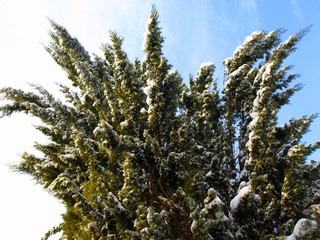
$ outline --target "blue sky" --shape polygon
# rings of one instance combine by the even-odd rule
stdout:
[[[45,51],[41,44],[49,42],[48,31],[50,27],[46,17],[51,18],[67,28],[72,35],[77,37],[90,52],[100,53],[101,44],[109,41],[108,34],[109,30],[115,30],[125,38],[124,47],[132,60],[135,56],[141,59],[144,55],[141,49],[145,24],[149,15],[152,3],[156,5],[160,15],[161,25],[165,39],[164,50],[165,55],[186,81],[190,73],[196,75],[201,63],[211,61],[217,65],[215,76],[221,89],[223,80],[223,59],[231,56],[236,47],[242,43],[245,37],[257,30],[271,31],[283,27],[288,30],[283,35],[283,40],[303,28],[313,24],[312,31],[298,44],[298,49],[285,63],[295,65],[291,73],[300,73],[302,77],[294,83],[303,82],[304,88],[293,97],[290,105],[283,108],[280,113],[279,123],[283,123],[291,118],[320,112],[320,75],[319,71],[320,41],[320,1],[316,0],[172,0],[116,0],[54,0],[0,0],[0,66],[1,74],[0,87],[11,86],[18,88],[29,89],[28,82],[39,83],[56,94],[55,82],[63,82],[67,80],[66,76]],[[27,240],[39,239],[52,226],[59,223],[63,207],[47,193],[42,191],[41,186],[35,185],[28,176],[17,175],[9,171],[8,164],[19,161],[19,155],[26,150],[32,151],[33,141],[46,141],[41,135],[33,130],[32,124],[37,123],[35,119],[18,114],[10,118],[0,119],[0,187],[1,191],[0,204],[0,239],[23,239]],[[320,139],[320,119],[316,119],[304,141],[311,143]],[[320,151],[312,155],[312,158],[320,160]]]

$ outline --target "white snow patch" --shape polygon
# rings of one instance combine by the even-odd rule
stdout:
[[[145,114],[147,111],[144,107],[140,110],[140,111],[141,114]]]
[[[73,159],[74,157],[74,155],[70,154],[67,154],[63,155],[64,158],[69,159]]]
[[[266,78],[266,77],[271,75],[272,70],[274,63],[275,62],[270,62],[272,63],[268,63],[266,66],[264,73],[263,72],[262,76],[263,82]]]
[[[253,142],[256,140],[260,139],[260,136],[256,134],[254,130],[250,132],[249,136],[249,140],[246,145],[247,146],[249,151],[253,151]]]
[[[223,60],[223,64],[226,65],[227,65],[234,59],[231,57],[228,58]]]
[[[198,221],[197,220],[193,220],[191,226],[191,228],[190,228],[193,233],[195,233],[198,227]]]
[[[246,37],[244,41],[244,44],[249,42],[253,40],[255,36],[259,35],[261,32],[256,30],[257,31],[254,31],[251,35]]]
[[[247,64],[244,64],[241,66],[240,67],[229,74],[227,79],[223,87],[223,90],[227,89],[228,85],[230,85],[235,78],[242,75],[240,74],[243,73],[246,68],[247,70],[248,66]]]
[[[142,62],[146,62],[147,58],[147,54],[146,56],[145,54],[142,60]]]
[[[210,62],[206,62],[208,63],[203,63],[200,65],[200,69],[206,67],[211,67],[209,68],[214,67],[215,67],[214,63]]]
[[[55,163],[51,162],[47,162],[47,163],[42,164],[42,168],[52,167],[56,168],[59,166]]]
[[[242,43],[241,45],[237,46],[233,54],[234,58],[236,54],[242,51],[243,47]]]
[[[246,181],[242,181],[239,185],[237,192],[238,194],[241,190],[241,189],[249,185],[247,183]]]
[[[125,127],[129,126],[128,125],[128,121],[126,120],[122,122],[121,121],[120,126]]]
[[[80,79],[84,79],[85,77],[86,76],[82,73],[80,73],[79,77]]]
[[[206,173],[205,177],[209,177],[213,175],[212,171],[210,169],[210,171]]]
[[[134,158],[135,154],[130,152],[127,152],[128,155],[132,158]]]
[[[251,186],[245,186],[247,187],[243,187],[235,197],[231,200],[230,205],[231,211],[233,211],[233,212],[237,209],[240,202],[242,198],[249,194],[251,191]]]
[[[147,97],[146,102],[148,106],[151,106],[152,104],[152,100],[148,94]],[[150,107],[149,110],[150,112]]]
[[[156,83],[154,79],[149,79],[148,78],[147,83],[149,87],[153,87],[157,84]]]
[[[94,135],[98,135],[99,133],[103,133],[104,131],[104,129],[100,127],[96,127],[93,132]]]
[[[173,75],[177,74],[177,70],[176,69],[172,69],[168,74],[169,75]]]
[[[145,87],[143,88],[143,92],[148,96],[151,95],[152,91],[152,87],[150,86]]]
[[[152,29],[149,29],[149,25],[150,25],[152,21],[152,17],[151,19],[150,17],[145,26],[145,28],[146,30],[143,35],[144,37],[143,43],[142,46],[142,51],[146,51],[145,52],[147,51],[147,46],[149,38],[149,36],[152,32]]]
[[[294,228],[294,229],[293,233],[289,236],[288,235],[287,240],[296,240],[298,236],[299,237],[305,237],[309,232],[314,230],[315,229],[317,224],[315,220],[311,221],[305,218],[301,218],[296,224]]]
[[[56,110],[54,108],[50,107],[51,108],[47,108],[46,110],[54,112]]]
[[[260,119],[257,112],[253,112],[253,114],[251,114],[251,117],[253,117],[253,118],[249,125],[249,127],[252,131],[258,124]],[[258,116],[254,117],[253,116],[257,115]]]
[[[198,75],[201,75],[203,70],[204,69],[209,70],[209,74],[210,74],[212,75],[215,69],[215,65],[211,62],[206,62],[208,63],[202,63],[200,66],[200,72],[199,70]]]
[[[289,157],[293,157],[297,155],[298,155],[299,151],[301,150],[299,145],[294,145],[293,147],[289,149],[287,156]]]
[[[59,40],[59,44],[62,46],[64,43],[64,39],[60,38]]]
[[[219,204],[223,204],[222,200],[217,196],[216,196],[214,200],[212,202],[214,205]]]
[[[109,192],[108,196],[113,199],[113,201],[116,205],[118,210],[123,211],[125,211],[125,209],[121,203],[115,195],[111,192]]]
[[[267,34],[266,38],[269,38],[276,34],[276,31],[271,31],[271,32]]]
[[[226,215],[223,215],[222,219],[221,217],[221,221],[229,221],[230,220]]]
[[[241,237],[243,237],[241,230],[241,228],[239,228],[235,234],[235,236],[237,239]]]
[[[230,74],[229,76],[233,78],[234,78],[239,75],[241,74],[239,73],[243,73],[244,70],[248,68],[248,65],[246,64],[244,64],[237,69],[231,73]]]
[[[288,45],[294,38],[295,37],[291,36],[282,44],[284,45]]]
[[[234,56],[237,54],[237,53],[242,51],[244,45],[246,45],[253,40],[256,36],[257,35],[261,33],[262,32],[256,31],[255,31],[249,36],[248,36],[245,38],[243,43],[235,49],[233,57]]]
[[[229,184],[232,186],[234,186],[236,182],[235,179],[229,179]]]
[[[261,198],[259,194],[254,194],[254,200],[258,202],[262,201],[261,200]]]

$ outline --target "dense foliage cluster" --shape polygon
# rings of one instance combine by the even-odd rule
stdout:
[[[104,56],[90,56],[77,39],[70,36],[66,29],[52,21],[52,41],[45,49],[66,72],[72,86],[59,85],[66,98],[63,102],[57,99],[41,86],[33,86],[37,92],[26,92],[8,87],[0,90],[3,97],[11,101],[0,109],[2,116],[8,116],[15,112],[22,112],[40,118],[44,124],[35,127],[51,140],[45,144],[36,143],[35,148],[44,154],[40,156],[24,153],[21,162],[13,166],[15,170],[32,176],[65,205],[66,211],[63,215],[63,223],[49,231],[44,238],[62,230],[62,239],[179,239],[183,240],[280,239],[320,239],[320,165],[313,161],[306,163],[306,157],[319,147],[320,143],[306,145],[300,142],[315,116],[293,119],[280,127],[277,123],[277,113],[296,91],[300,89],[300,85],[289,86],[297,75],[288,73],[290,66],[282,66],[285,58],[294,51],[297,43],[308,30],[303,30],[284,42],[280,41],[282,30],[252,33],[229,59],[224,60],[225,70],[224,88],[218,92],[213,76],[216,67],[211,63],[202,64],[196,77],[190,77],[188,88],[163,55],[162,46],[164,40],[161,34],[157,12],[154,7],[146,27],[143,50],[146,54],[143,61],[130,62],[122,47],[123,39],[113,32],[110,36],[112,43],[103,45]]]

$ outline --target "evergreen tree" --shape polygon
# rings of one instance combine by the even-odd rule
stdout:
[[[188,88],[163,55],[162,46],[164,41],[159,25],[158,12],[153,8],[146,29],[143,50],[146,54],[142,62],[136,59],[134,63],[130,62],[122,46],[123,39],[113,32],[109,35],[112,43],[103,45],[103,57],[89,55],[76,38],[71,37],[65,28],[52,21],[51,43],[45,48],[52,57],[66,72],[72,86],[59,85],[66,100],[57,99],[41,86],[33,86],[37,92],[28,92],[8,87],[0,90],[1,95],[10,102],[0,108],[2,116],[9,116],[15,112],[23,112],[42,120],[43,125],[36,126],[51,142],[44,144],[36,143],[34,148],[43,153],[40,157],[24,152],[21,162],[12,166],[14,170],[31,176],[66,206],[62,223],[48,232],[43,239],[47,239],[53,234],[62,231],[62,239],[184,239],[215,240],[242,239],[320,239],[320,165],[316,161],[306,162],[306,157],[320,147],[320,142],[307,145],[300,142],[316,115],[291,120],[282,126],[277,124],[277,114],[279,110],[301,86],[289,86],[297,75],[288,73],[292,66],[282,66],[285,58],[295,50],[295,46],[308,30],[304,29],[282,43],[280,39],[283,30],[252,33],[234,53],[232,57],[225,60],[225,83],[220,94],[217,89],[213,76],[216,66],[212,63],[202,64],[196,77],[190,77]]]

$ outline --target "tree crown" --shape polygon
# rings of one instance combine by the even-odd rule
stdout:
[[[44,48],[65,71],[74,88],[59,84],[66,100],[57,99],[41,86],[34,86],[37,93],[7,87],[0,90],[1,95],[10,102],[0,108],[2,116],[9,116],[18,111],[41,119],[43,124],[35,127],[51,140],[48,144],[35,143],[35,148],[42,152],[42,157],[24,152],[21,162],[13,166],[14,170],[31,175],[66,206],[63,223],[48,232],[44,239],[59,231],[63,232],[62,239],[281,239],[287,236],[294,238],[319,237],[320,183],[318,177],[320,168],[317,162],[306,163],[306,157],[320,147],[320,142],[308,145],[301,143],[301,138],[307,131],[316,115],[292,119],[281,127],[277,122],[277,113],[282,106],[288,103],[292,94],[301,89],[301,85],[289,86],[297,75],[288,73],[291,67],[283,66],[283,60],[296,49],[296,45],[310,28],[304,29],[282,43],[280,38],[283,31],[253,32],[235,51],[232,57],[224,60],[225,71],[224,88],[218,92],[213,76],[216,66],[212,63],[202,64],[196,77],[189,77],[189,88],[163,55],[162,48],[163,41],[157,10],[153,7],[146,28],[143,50],[145,54],[143,61],[136,60],[132,64],[122,47],[123,39],[114,32],[110,33],[111,44],[102,45],[104,56],[90,56],[77,39],[69,35],[65,28],[50,20],[52,42]]]

